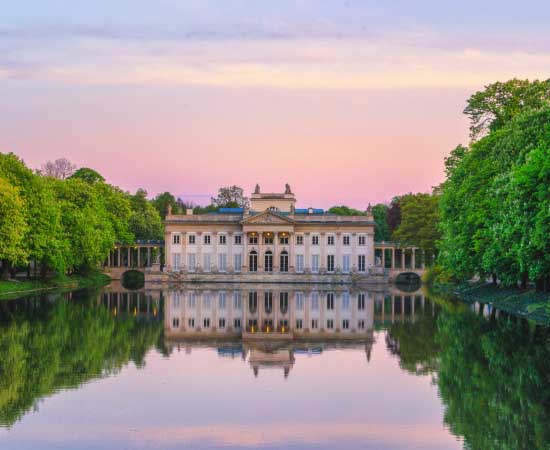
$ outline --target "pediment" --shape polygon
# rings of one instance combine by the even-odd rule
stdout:
[[[247,224],[261,225],[263,224],[272,225],[285,225],[292,224],[295,222],[288,218],[278,214],[268,211],[249,217],[240,222],[244,225]]]

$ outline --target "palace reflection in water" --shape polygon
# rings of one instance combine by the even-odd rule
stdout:
[[[0,302],[0,449],[177,448],[217,449],[221,448],[364,449],[550,448],[550,430],[546,425],[550,417],[550,330],[504,314],[440,299],[429,301],[421,291],[405,292],[394,287],[378,290],[326,284],[190,284],[167,289],[128,290],[114,283],[99,291],[80,291]]]

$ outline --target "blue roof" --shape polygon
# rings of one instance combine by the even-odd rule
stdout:
[[[234,214],[243,213],[245,209],[241,208],[219,208],[218,212],[221,213],[227,213]]]
[[[295,214],[309,214],[309,210],[307,208],[304,208],[300,209],[295,209]],[[324,210],[322,209],[313,208],[313,214],[324,214]]]

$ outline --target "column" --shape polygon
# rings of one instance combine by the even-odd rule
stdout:
[[[404,269],[405,269],[405,250],[403,247],[401,250],[401,268]]]
[[[240,269],[243,273],[248,271],[249,260],[248,259],[248,235],[243,229],[243,237],[242,235],[243,243],[242,268]]]
[[[180,245],[181,245],[182,253],[181,251],[180,271],[188,272],[187,271],[187,246],[188,242],[187,233],[182,231]]]
[[[196,244],[197,248],[196,265],[196,271],[198,272],[202,272],[202,265],[203,267],[202,260],[202,255],[203,239],[202,232],[198,231],[197,234]]]
[[[118,251],[117,266],[120,267],[121,265],[121,249],[122,248],[118,247]]]
[[[304,235],[305,254],[304,259],[305,259],[304,264],[304,271],[307,273],[311,272],[311,263],[310,258],[311,260],[310,251],[311,241],[310,232],[305,232]]]
[[[264,232],[259,232],[258,235],[258,272],[263,272],[265,268],[264,267],[265,258],[264,251]],[[276,238],[277,237],[274,237],[274,242]]]
[[[392,247],[391,250],[391,269],[394,269],[395,267],[395,247]]]
[[[150,267],[152,265],[151,262],[151,247],[147,247],[147,267]]]
[[[128,247],[127,252],[127,267],[131,267],[131,256],[130,247]]]
[[[352,253],[351,260],[352,258],[351,265],[351,271],[356,273],[357,269],[357,233],[352,233],[350,239],[351,239]]]
[[[395,317],[395,297],[393,294],[391,297],[391,323],[394,323]]]
[[[280,253],[280,247],[278,239],[279,239],[278,233],[274,233],[274,241],[273,262],[273,271],[275,272],[279,272],[280,268],[280,256],[279,251]]]
[[[218,246],[218,241],[219,237],[218,232],[213,232],[212,235],[212,253],[211,257],[212,261],[211,262],[212,271],[215,272],[219,271],[217,250]]]
[[[385,249],[386,248],[382,247],[382,253],[381,260],[382,268],[385,268]]]
[[[412,269],[415,269],[416,267],[416,260],[415,256],[416,250],[415,248],[412,248],[411,261],[411,265]]]
[[[322,273],[326,272],[326,236],[324,232],[320,233],[320,252],[321,250],[320,257],[321,261],[320,262],[320,273]]]
[[[341,232],[336,232],[335,235],[335,271],[340,272],[342,271],[342,257],[341,253],[342,248],[342,244],[341,240],[342,240]]]
[[[233,272],[235,268],[234,269],[233,253],[234,239],[234,235],[232,231],[227,233],[227,244],[226,242],[227,248],[227,268],[228,272]]]
[[[140,255],[141,251],[141,247],[139,246],[137,246],[137,267],[139,268],[141,266]]]
[[[289,272],[294,273],[295,273],[296,260],[295,251],[295,236],[294,232],[289,232]],[[289,308],[290,310],[290,305]]]

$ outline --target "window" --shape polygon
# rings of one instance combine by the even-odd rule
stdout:
[[[173,328],[179,328],[179,318],[173,318],[172,324]]]
[[[334,245],[335,241],[335,236],[333,235],[329,235],[327,238],[327,245]]]
[[[359,235],[358,240],[358,245],[361,246],[365,246],[366,244],[366,236],[364,235]]]
[[[255,233],[249,235],[249,244],[252,245],[257,245],[258,243],[258,235]]]
[[[203,328],[209,328],[210,326],[210,318],[204,318],[203,321]]]
[[[327,299],[326,297],[327,302],[327,306],[326,309],[329,310],[333,310],[334,308],[334,293],[327,293]]]
[[[264,256],[264,268],[265,272],[272,272],[273,270],[273,255],[271,251],[267,251]]]
[[[189,235],[188,238],[189,244],[195,244],[196,242],[196,236],[194,235]]]
[[[264,235],[264,244],[267,245],[273,245],[274,241],[273,235],[271,234],[268,234]]]
[[[334,272],[334,255],[327,255],[327,271],[330,272]]]
[[[318,319],[312,319],[311,322],[311,329],[318,329]]]
[[[226,245],[227,240],[227,236],[225,234],[221,234],[220,236],[219,234],[219,244],[222,245]]]
[[[296,310],[299,311],[303,311],[304,307],[304,294],[301,292],[297,292],[295,296]]]
[[[206,245],[210,245],[211,243],[211,236],[209,235],[205,235],[204,238],[204,244]]]
[[[256,312],[257,308],[257,292],[253,291],[254,292],[249,292],[249,309],[250,313],[254,314]]]
[[[194,328],[195,326],[195,322],[194,318],[189,318],[188,321],[188,327],[190,328]]]
[[[264,292],[264,309],[267,315],[272,313],[273,305],[273,293],[271,292]]]
[[[303,323],[302,319],[297,319],[296,322],[296,329],[301,330],[303,327]]]
[[[258,263],[257,265],[258,260],[258,256],[255,250],[249,253],[249,271],[252,272],[257,272],[258,268]]]
[[[365,320],[363,319],[359,320],[358,321],[358,329],[365,329]]]
[[[233,293],[233,308],[236,310],[240,310],[242,307],[241,293],[238,291],[237,291]]]
[[[344,273],[348,273],[350,270],[350,255],[346,254],[347,255],[343,255],[342,263],[342,270]]]
[[[179,308],[180,306],[180,296],[179,292],[174,292],[173,297],[173,303],[172,303],[174,308]]]
[[[286,314],[288,311],[288,299],[289,297],[288,292],[280,292],[280,311],[282,314]]]
[[[280,272],[288,272],[288,252],[284,251],[280,253]]]
[[[210,293],[207,292],[203,294],[203,299],[202,306],[203,304],[203,309],[208,310],[210,310],[211,304],[211,300]]]
[[[204,263],[203,266],[203,270],[206,272],[210,272],[211,268],[211,255],[208,253],[207,253],[203,255],[203,259]]]
[[[194,272],[196,269],[196,254],[194,253],[189,253],[188,256],[188,270],[192,272]]]
[[[180,244],[180,240],[181,236],[180,234],[173,234],[173,241],[172,239],[173,244]]]
[[[296,245],[303,245],[304,243],[304,236],[302,235],[297,235],[296,238]]]
[[[363,293],[359,293],[358,296],[358,310],[364,310],[365,308],[365,294]]]
[[[334,323],[333,319],[327,319],[327,329],[333,329],[334,327]]]
[[[237,245],[241,245],[242,243],[242,235],[235,235],[234,238],[234,244]]]
[[[196,293],[190,293],[188,299],[188,308],[193,309],[196,307],[196,300],[197,296]]]
[[[311,237],[312,241],[311,244],[314,245],[319,245],[319,237],[318,235],[314,235]]]
[[[319,295],[317,292],[313,292],[311,295],[311,310],[315,311],[319,309]]]
[[[349,292],[344,292],[342,295],[342,310],[349,310],[350,304],[350,297]]]
[[[236,272],[240,272],[242,267],[242,255],[239,253],[235,254],[234,255],[234,269]]]
[[[358,255],[358,271],[361,272],[365,272],[366,270],[366,259],[365,255]]]
[[[224,253],[220,253],[218,256],[218,270],[221,272],[226,272],[227,270],[227,254]]]
[[[304,255],[296,255],[296,271],[299,272],[303,272],[304,270]]]
[[[343,245],[345,246],[349,246],[350,244],[350,236],[348,235],[344,235],[343,238]]]
[[[172,266],[173,270],[178,271],[179,271],[180,267],[180,263],[181,255],[180,253],[173,253],[172,256]]]
[[[346,330],[349,329],[349,320],[347,319],[343,319],[342,322],[342,329]]]
[[[226,306],[226,294],[225,292],[221,292],[219,293],[218,302],[218,309],[221,310],[225,310]]]
[[[288,245],[289,241],[289,238],[287,234],[282,234],[284,235],[281,235],[279,240],[281,245]]]
[[[319,272],[319,255],[312,255],[311,270],[315,273]]]
[[[225,318],[219,318],[219,328],[221,329],[225,328],[226,323]]]
[[[241,327],[241,319],[237,319],[239,318],[235,319],[234,320],[234,328],[236,329],[240,329]]]

